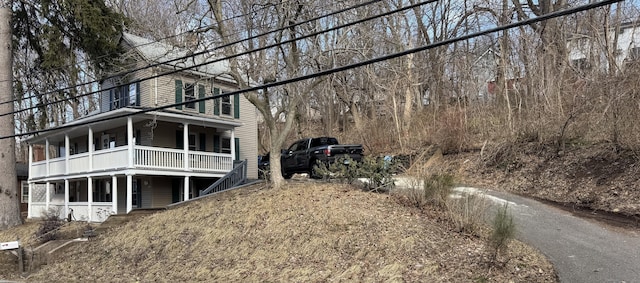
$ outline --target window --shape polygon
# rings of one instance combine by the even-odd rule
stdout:
[[[29,187],[28,182],[26,181],[21,181],[21,202],[24,203],[28,203]]]
[[[185,102],[187,102],[185,106],[187,108],[191,109],[195,109],[195,103],[193,102],[189,102],[195,100],[194,84],[190,84],[188,83],[186,84],[185,85]]]
[[[92,191],[93,189],[93,201],[96,202],[110,202],[112,201],[111,192],[111,185],[110,181],[106,180],[95,180],[93,184]]]
[[[229,96],[225,96],[221,98],[221,106],[222,114],[225,115],[231,115],[232,104],[231,103],[231,97]]]
[[[139,106],[139,99],[140,87],[139,83],[134,83],[130,84],[119,86],[109,90],[110,110],[117,109],[129,106]]]
[[[640,47],[634,47],[629,50],[629,53],[627,57],[628,60],[635,61],[640,60]]]
[[[138,184],[140,183],[138,179],[134,179],[133,181],[132,179],[132,193],[131,197],[132,203],[132,207],[139,207],[139,188]]]
[[[196,149],[196,135],[194,134],[189,134],[188,140],[189,144],[189,150],[191,151],[195,151]]]
[[[221,138],[221,153],[225,153],[230,154],[231,152],[231,139],[229,138],[223,138],[225,137]]]

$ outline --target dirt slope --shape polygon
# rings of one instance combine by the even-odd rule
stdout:
[[[455,173],[461,182],[500,190],[504,190],[568,205],[574,208],[583,208],[593,212],[608,212],[640,221],[640,166],[637,153],[627,150],[621,150],[609,144],[567,146],[564,150],[559,152],[552,146],[530,143],[528,144],[502,145],[470,153],[445,155],[441,164],[443,170]]]
[[[275,190],[256,186],[232,191],[149,216],[139,221],[132,222],[99,236],[93,241],[69,249],[61,258],[67,259],[45,267],[39,272],[30,276],[27,281],[66,282],[106,282],[157,281],[192,282],[196,281],[221,282],[323,282],[327,281],[372,282],[556,282],[553,268],[538,252],[518,242],[512,243],[510,259],[503,268],[489,267],[482,239],[453,232],[449,224],[433,211],[424,211],[401,205],[393,196],[363,192],[347,186],[337,185],[298,183],[291,181],[287,189]]]

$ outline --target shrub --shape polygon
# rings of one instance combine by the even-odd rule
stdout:
[[[365,156],[362,161],[358,165],[359,176],[365,178],[364,187],[366,191],[384,192],[388,191],[394,187],[394,182],[392,174],[395,170],[394,163],[384,159],[385,158],[378,158],[369,156]]]
[[[506,204],[499,208],[494,217],[492,225],[493,230],[489,239],[489,246],[491,249],[491,257],[493,263],[499,254],[505,254],[508,248],[509,241],[514,238],[516,230],[513,218],[509,213],[508,208],[508,204],[504,203]]]
[[[57,239],[57,234],[59,229],[64,223],[60,218],[61,207],[51,207],[46,211],[44,212],[44,216],[40,225],[35,235],[37,239],[44,243],[45,242]]]
[[[486,212],[489,206],[485,197],[480,195],[463,193],[462,195],[449,199],[446,204],[448,217],[453,222],[455,231],[475,235],[480,235],[481,229],[484,225]]]
[[[441,207],[445,206],[448,197],[451,193],[454,183],[454,179],[452,175],[448,174],[432,174],[428,176],[423,178],[423,182],[424,196],[427,201]]]

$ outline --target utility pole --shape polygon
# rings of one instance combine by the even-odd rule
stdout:
[[[18,191],[16,169],[15,142],[15,138],[0,139],[0,230],[4,230],[22,223],[19,206],[20,198]],[[12,13],[9,1],[4,0],[0,0],[0,112],[1,114],[10,113],[14,111],[14,103],[6,103],[14,100],[12,83],[13,79],[12,68],[12,28],[11,21]],[[0,117],[0,136],[6,137],[15,135],[15,123],[13,114]]]

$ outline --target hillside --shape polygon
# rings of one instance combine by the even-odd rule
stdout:
[[[519,242],[512,242],[508,262],[502,267],[489,266],[483,238],[455,233],[439,212],[429,209],[423,210],[403,205],[393,195],[369,193],[344,185],[290,182],[287,188],[279,190],[269,189],[260,184],[206,198],[126,224],[98,237],[94,240],[67,249],[57,262],[28,277],[28,281],[67,282],[71,281],[124,282],[174,281],[187,282],[199,281],[246,282],[266,281],[307,282],[330,281],[365,282],[475,282],[556,282],[553,269],[546,259],[533,249]]]
[[[640,191],[637,186],[640,181],[640,166],[637,152],[620,149],[608,143],[589,145],[574,145],[566,147],[564,151],[557,154],[554,146],[536,143],[523,143],[488,147],[483,152],[477,151],[444,155],[439,167],[443,170],[455,174],[458,180],[471,185],[512,192],[551,202],[570,209],[588,211],[588,216],[606,218],[628,227],[640,227]]]

